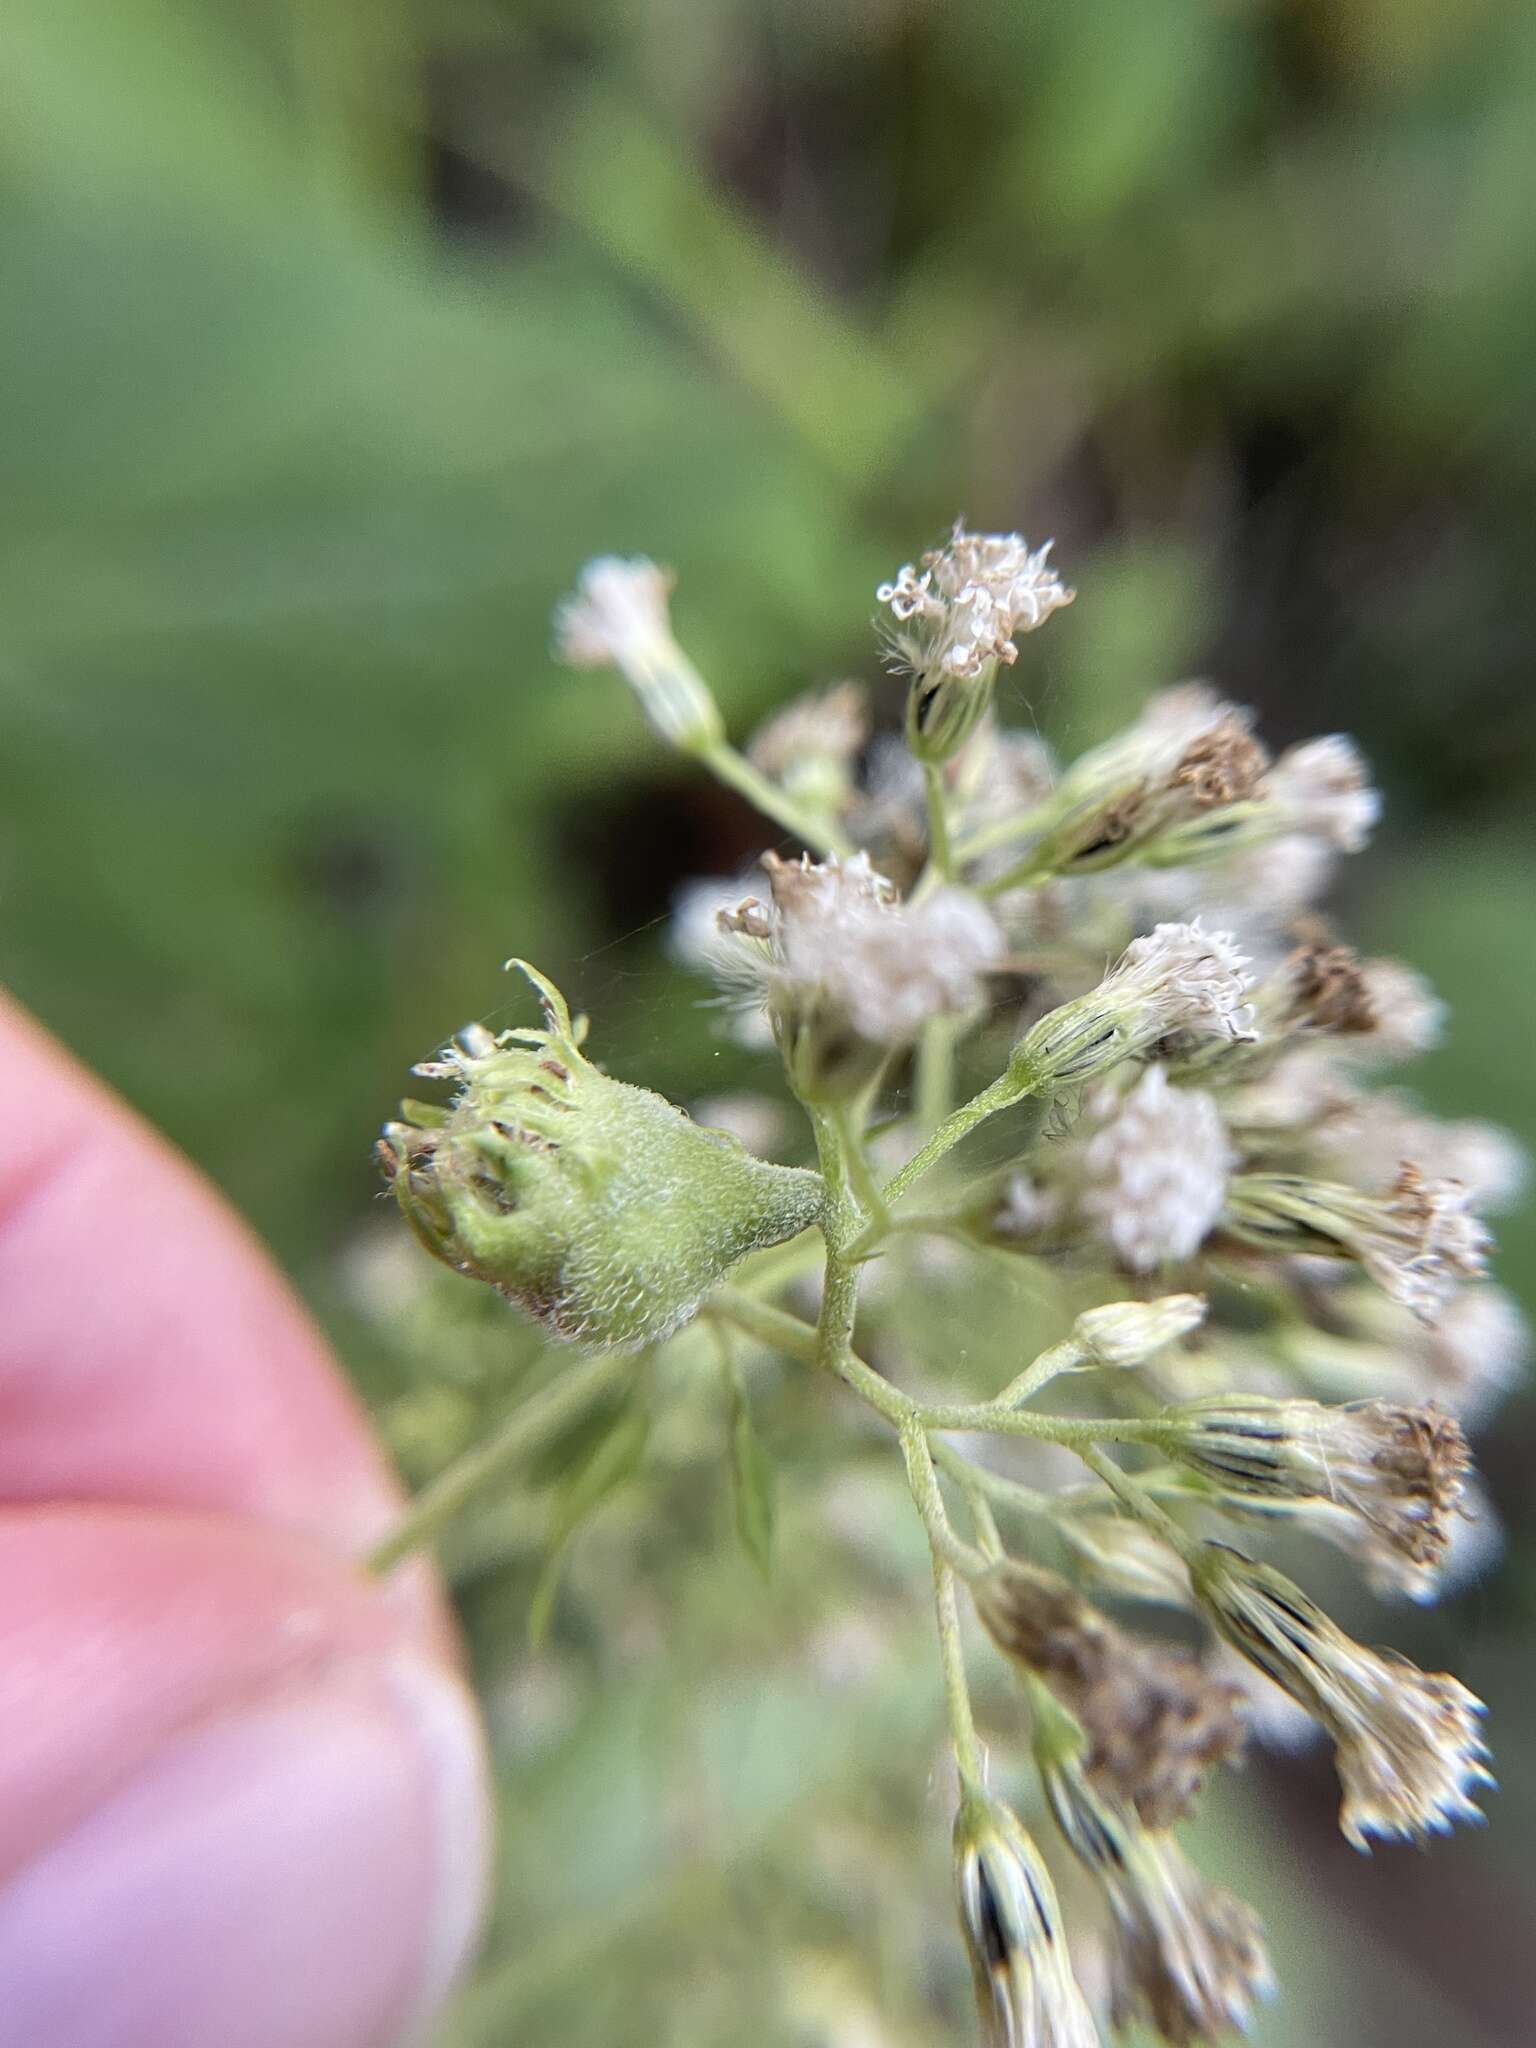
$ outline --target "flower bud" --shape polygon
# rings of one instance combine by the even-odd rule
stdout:
[[[1071,1968],[1060,1909],[1047,1870],[1029,1835],[1009,1808],[968,1786],[963,1796],[954,1836],[957,1899],[973,1973],[984,2041],[994,2048],[1097,2048],[1099,2036]]]
[[[556,657],[568,666],[582,668],[613,666],[621,672],[633,690],[649,723],[662,739],[683,751],[705,752],[723,738],[723,722],[710,691],[673,636],[668,605],[673,576],[646,558],[600,557],[586,564],[575,592],[558,606],[554,617]]]
[[[448,1110],[406,1102],[379,1142],[379,1158],[401,1209],[426,1248],[460,1273],[487,1281],[560,1337],[594,1348],[633,1348],[662,1339],[687,1321],[711,1287],[745,1254],[791,1237],[817,1219],[824,1191],[819,1175],[757,1161],[728,1133],[702,1128],[664,1097],[606,1075],[584,1058],[564,1000],[540,975],[517,961],[542,996],[547,1028],[492,1034],[471,1026],[442,1058],[415,1071],[460,1083]]]
[[[1085,1312],[1077,1318],[1072,1335],[1098,1365],[1115,1369],[1136,1367],[1198,1327],[1206,1314],[1205,1298],[1187,1293],[1162,1297],[1148,1302],[1117,1301]]]

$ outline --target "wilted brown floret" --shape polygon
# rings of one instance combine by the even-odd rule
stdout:
[[[1114,1625],[1058,1575],[1010,1561],[998,1566],[974,1587],[978,1613],[1001,1650],[1039,1675],[1081,1724],[1088,1743],[1084,1761],[1089,1779],[1131,1801],[1145,1826],[1167,1828],[1189,1812],[1209,1770],[1240,1755],[1245,1733],[1238,1711],[1240,1689],[1212,1679],[1196,1656],[1140,1641]]]
[[[1181,757],[1170,776],[1170,789],[1180,792],[1190,808],[1201,811],[1244,799],[1252,795],[1269,764],[1266,751],[1250,734],[1242,718],[1228,715],[1192,742]]]
[[[1342,1035],[1373,1032],[1379,1022],[1358,954],[1351,947],[1316,942],[1300,945],[1288,958],[1285,968],[1290,981],[1292,1015],[1320,1031]]]

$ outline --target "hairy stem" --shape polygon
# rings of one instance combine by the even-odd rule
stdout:
[[[918,1125],[924,1132],[932,1133],[943,1123],[953,1107],[956,1027],[955,1019],[941,1015],[928,1019],[922,1029],[917,1046],[914,1107]]]
[[[1078,1456],[1116,1495],[1128,1512],[1164,1539],[1187,1564],[1204,1548],[1203,1544],[1165,1511],[1148,1490],[1134,1480],[1110,1458],[1092,1447],[1073,1446]]]
[[[935,1552],[933,1558],[934,1597],[945,1701],[951,1744],[963,1784],[979,1789],[984,1781],[984,1762],[974,1720],[966,1673],[954,1574],[950,1565]]]
[[[920,1149],[886,1184],[882,1192],[887,1205],[892,1205],[956,1145],[990,1116],[1017,1103],[1030,1093],[1028,1083],[1021,1083],[1006,1072],[985,1089],[948,1115]]]
[[[1062,1444],[1076,1451],[1100,1443],[1141,1443],[1158,1445],[1165,1441],[1169,1427],[1158,1418],[1077,1418],[1022,1412],[996,1401],[967,1404],[926,1404],[913,1400],[858,1357],[849,1344],[857,1269],[830,1260],[821,1322],[815,1330],[800,1319],[726,1286],[715,1290],[708,1308],[789,1355],[832,1371],[898,1429],[914,1422],[925,1431],[970,1432],[1021,1436]]]
[[[923,1428],[913,1420],[901,1427],[900,1439],[909,1485],[935,1555],[964,1577],[974,1577],[986,1568],[986,1560],[980,1551],[960,1540],[949,1522],[930,1449]]]
[[[856,1115],[844,1104],[835,1113],[841,1158],[852,1192],[867,1221],[867,1227],[882,1235],[889,1227],[890,1221],[883,1195],[869,1163]]]
[[[1023,1406],[1048,1383],[1063,1372],[1071,1371],[1083,1365],[1089,1356],[1084,1347],[1069,1337],[1041,1354],[994,1397],[993,1405],[1000,1408]]]

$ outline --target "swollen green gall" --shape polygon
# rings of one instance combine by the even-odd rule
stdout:
[[[559,992],[524,962],[515,961],[542,998],[546,1026],[493,1034],[473,1025],[439,1058],[414,1071],[459,1084],[448,1108],[406,1101],[377,1144],[380,1163],[403,1213],[426,1248],[456,1271],[492,1284],[556,1336],[595,1349],[633,1349],[666,1338],[692,1316],[709,1290],[746,1254],[791,1238],[818,1218],[824,1196],[820,1175],[758,1161],[734,1136],[699,1125],[659,1094],[609,1077],[583,1056],[581,1036]]]

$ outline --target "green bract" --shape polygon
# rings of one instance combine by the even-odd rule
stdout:
[[[700,1126],[660,1094],[608,1077],[584,1057],[565,1002],[550,983],[518,961],[541,995],[547,1026],[492,1034],[472,1026],[446,1055],[417,1071],[462,1083],[448,1109],[408,1101],[380,1138],[379,1157],[397,1200],[422,1244],[456,1271],[492,1284],[558,1336],[597,1349],[638,1347],[665,1337],[690,1318],[709,1289],[746,1254],[796,1235],[817,1218],[824,1195],[820,1175],[758,1161],[732,1135]]]

